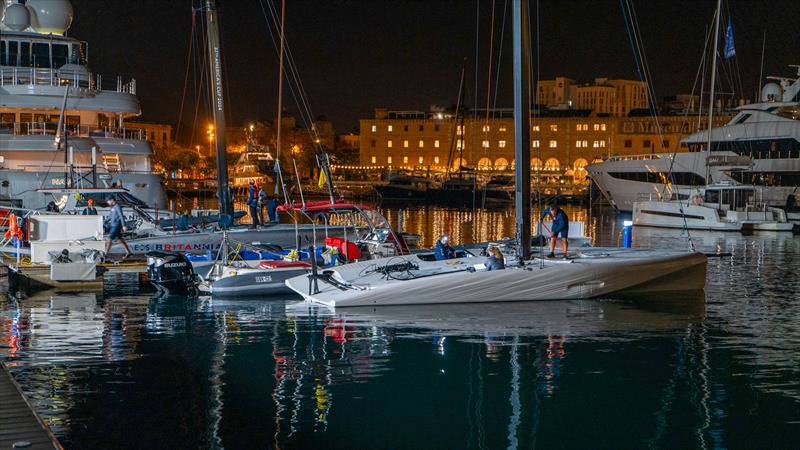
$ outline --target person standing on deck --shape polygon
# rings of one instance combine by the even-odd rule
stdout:
[[[449,236],[446,234],[442,234],[438,241],[436,243],[434,249],[435,260],[443,260],[452,259],[456,258],[456,254],[454,248],[449,245]]]
[[[267,211],[270,223],[279,223],[278,211],[279,201],[277,196],[273,196],[267,204]]]
[[[251,228],[255,228],[260,225],[257,211],[258,207],[258,188],[253,179],[249,180],[249,189],[248,194],[247,203],[252,221],[252,225]]]
[[[87,205],[82,212],[82,215],[98,215],[98,213],[95,207],[94,208],[94,203],[93,199],[88,199],[87,201]]]
[[[106,255],[110,252],[114,240],[118,240],[125,249],[126,253],[123,259],[128,258],[131,254],[129,247],[122,237],[122,233],[127,231],[124,216],[120,205],[116,204],[116,199],[112,196],[107,201],[111,209],[109,216],[109,232],[106,244]]]
[[[265,219],[264,212],[264,208],[267,207],[268,199],[269,198],[266,192],[263,187],[259,187],[258,194],[258,214],[260,223],[263,225],[267,223]],[[270,222],[271,220],[271,216],[269,216]]]
[[[564,259],[568,258],[568,236],[569,220],[567,215],[558,205],[554,200],[549,203],[549,207],[544,210],[540,217],[540,223],[542,223],[545,217],[549,215],[552,219],[552,223],[550,231],[550,241],[549,245],[550,253],[546,256],[550,258],[556,257],[554,253],[557,240],[560,234],[563,244]]]
[[[505,269],[505,264],[504,257],[502,253],[499,248],[495,247],[491,247],[488,251],[489,255],[485,264],[487,271],[497,270],[501,270]]]

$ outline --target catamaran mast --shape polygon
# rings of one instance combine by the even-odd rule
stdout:
[[[531,223],[530,183],[531,179],[530,154],[531,150],[530,137],[530,40],[529,17],[529,0],[513,0],[513,34],[514,108],[515,150],[515,196],[516,234],[518,251],[518,255],[522,261],[530,259]]]
[[[205,5],[210,80],[212,81],[212,99],[216,148],[217,182],[220,214],[226,214],[233,218],[233,207],[230,195],[227,164],[226,137],[225,133],[226,127],[223,92],[221,52],[218,24],[218,16],[215,0],[206,0]]]

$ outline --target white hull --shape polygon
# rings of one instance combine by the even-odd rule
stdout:
[[[395,257],[346,265],[332,269],[333,279],[350,287],[342,289],[320,280],[318,293],[310,293],[308,276],[302,276],[287,280],[287,285],[307,300],[335,307],[465,303],[582,299],[602,297],[643,297],[688,291],[700,291],[704,288],[707,258],[703,254],[621,249],[582,249],[582,255],[572,260],[529,260],[524,268],[509,268],[497,271],[469,270],[478,261],[475,257],[444,261],[423,261],[414,256]],[[368,273],[372,268],[412,261],[420,269],[412,271],[418,278],[398,279],[407,276],[405,272],[400,272],[387,279],[377,272]]]
[[[635,226],[698,230],[739,232],[740,231],[760,231],[793,232],[794,224],[787,221],[783,212],[770,207],[765,211],[723,211],[724,215],[715,207],[710,206],[686,204],[681,202],[659,201],[635,202],[632,213],[632,221]]]

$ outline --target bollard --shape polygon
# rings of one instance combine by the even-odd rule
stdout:
[[[632,240],[632,225],[633,225],[632,221],[623,221],[623,248],[631,248]]]

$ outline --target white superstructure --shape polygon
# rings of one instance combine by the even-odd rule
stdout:
[[[631,211],[634,202],[655,197],[686,200],[692,191],[707,184],[726,182],[763,187],[764,201],[773,206],[787,206],[787,198],[795,192],[800,184],[800,66],[791,66],[798,69],[797,78],[775,78],[779,83],[767,83],[762,90],[762,102],[740,106],[735,116],[724,126],[711,129],[711,150],[707,152],[708,130],[700,131],[689,136],[682,142],[689,147],[689,152],[648,155],[617,156],[601,163],[589,165],[586,171],[604,195],[619,211]]]
[[[165,201],[160,174],[153,172],[150,159],[153,150],[141,131],[125,129],[125,121],[142,113],[136,94],[136,82],[118,77],[111,78],[92,73],[88,66],[88,43],[64,36],[72,21],[73,11],[69,0],[28,0],[25,5],[8,0],[0,4],[2,15],[0,23],[0,201],[30,208],[41,208],[43,197],[33,190],[43,188],[62,188],[66,185],[89,187],[94,183],[101,187],[120,184],[155,207],[165,207]]]

